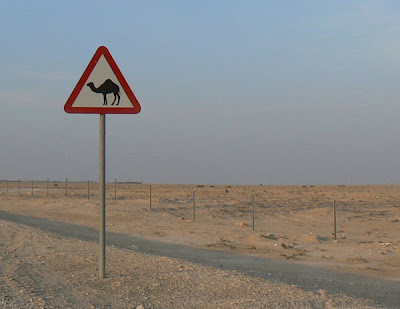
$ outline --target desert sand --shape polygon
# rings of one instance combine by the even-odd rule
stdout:
[[[0,305],[6,308],[139,308],[261,308],[269,307],[336,308],[400,307],[400,240],[400,186],[293,186],[201,185],[152,185],[151,206],[150,212],[150,184],[118,183],[116,193],[113,182],[107,185],[107,244],[106,279],[98,279],[98,245],[99,207],[98,184],[90,183],[89,197],[87,183],[72,183],[52,182],[35,182],[33,192],[30,182],[1,182],[0,187]],[[337,210],[337,241],[334,241],[333,204],[335,199]],[[255,223],[253,231],[253,196],[255,209]],[[192,205],[195,191],[195,211]]]

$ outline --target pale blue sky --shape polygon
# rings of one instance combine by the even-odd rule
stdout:
[[[400,183],[400,106],[399,102],[400,64],[400,2],[396,1],[333,1],[6,1],[0,2],[0,100],[1,104],[0,123],[0,179],[98,179],[99,115],[66,114],[63,109],[64,104],[99,45],[107,46],[142,106],[142,113],[135,115],[107,115],[107,177],[112,179],[161,183],[280,184]]]

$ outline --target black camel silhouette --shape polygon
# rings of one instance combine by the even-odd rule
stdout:
[[[112,104],[113,106],[118,96],[118,101],[116,105],[119,105],[120,100],[119,87],[119,86],[109,79],[107,79],[104,83],[97,88],[94,85],[92,81],[87,84],[93,92],[98,93],[102,93],[104,98],[104,102],[103,105],[107,105],[107,100],[106,95],[110,93],[114,93],[114,100]]]

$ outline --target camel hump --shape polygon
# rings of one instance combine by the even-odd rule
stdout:
[[[116,85],[111,79],[107,79],[103,84],[110,85]]]

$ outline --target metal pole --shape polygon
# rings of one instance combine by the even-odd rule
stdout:
[[[100,114],[100,164],[99,168],[100,192],[100,247],[99,270],[99,277],[104,279],[105,275],[105,229],[106,227],[105,220],[106,200],[105,202],[106,194],[106,170],[105,166],[106,154],[106,138],[105,134],[106,124],[105,114]]]
[[[90,190],[89,179],[88,182],[88,201],[90,198]]]
[[[253,195],[252,199],[253,213],[253,231],[255,231],[255,198]]]
[[[337,240],[337,234],[336,219],[336,202],[334,199],[333,203],[334,209],[334,242],[338,241]]]
[[[68,180],[66,177],[66,190],[65,188],[66,192],[65,190],[66,196],[67,198],[68,194]]]
[[[196,219],[196,192],[194,187],[193,189],[193,221],[197,220]]]
[[[49,179],[47,179],[47,196],[49,196]]]
[[[117,200],[117,178],[115,178],[115,204]]]
[[[150,213],[152,210],[152,186],[150,183]]]

